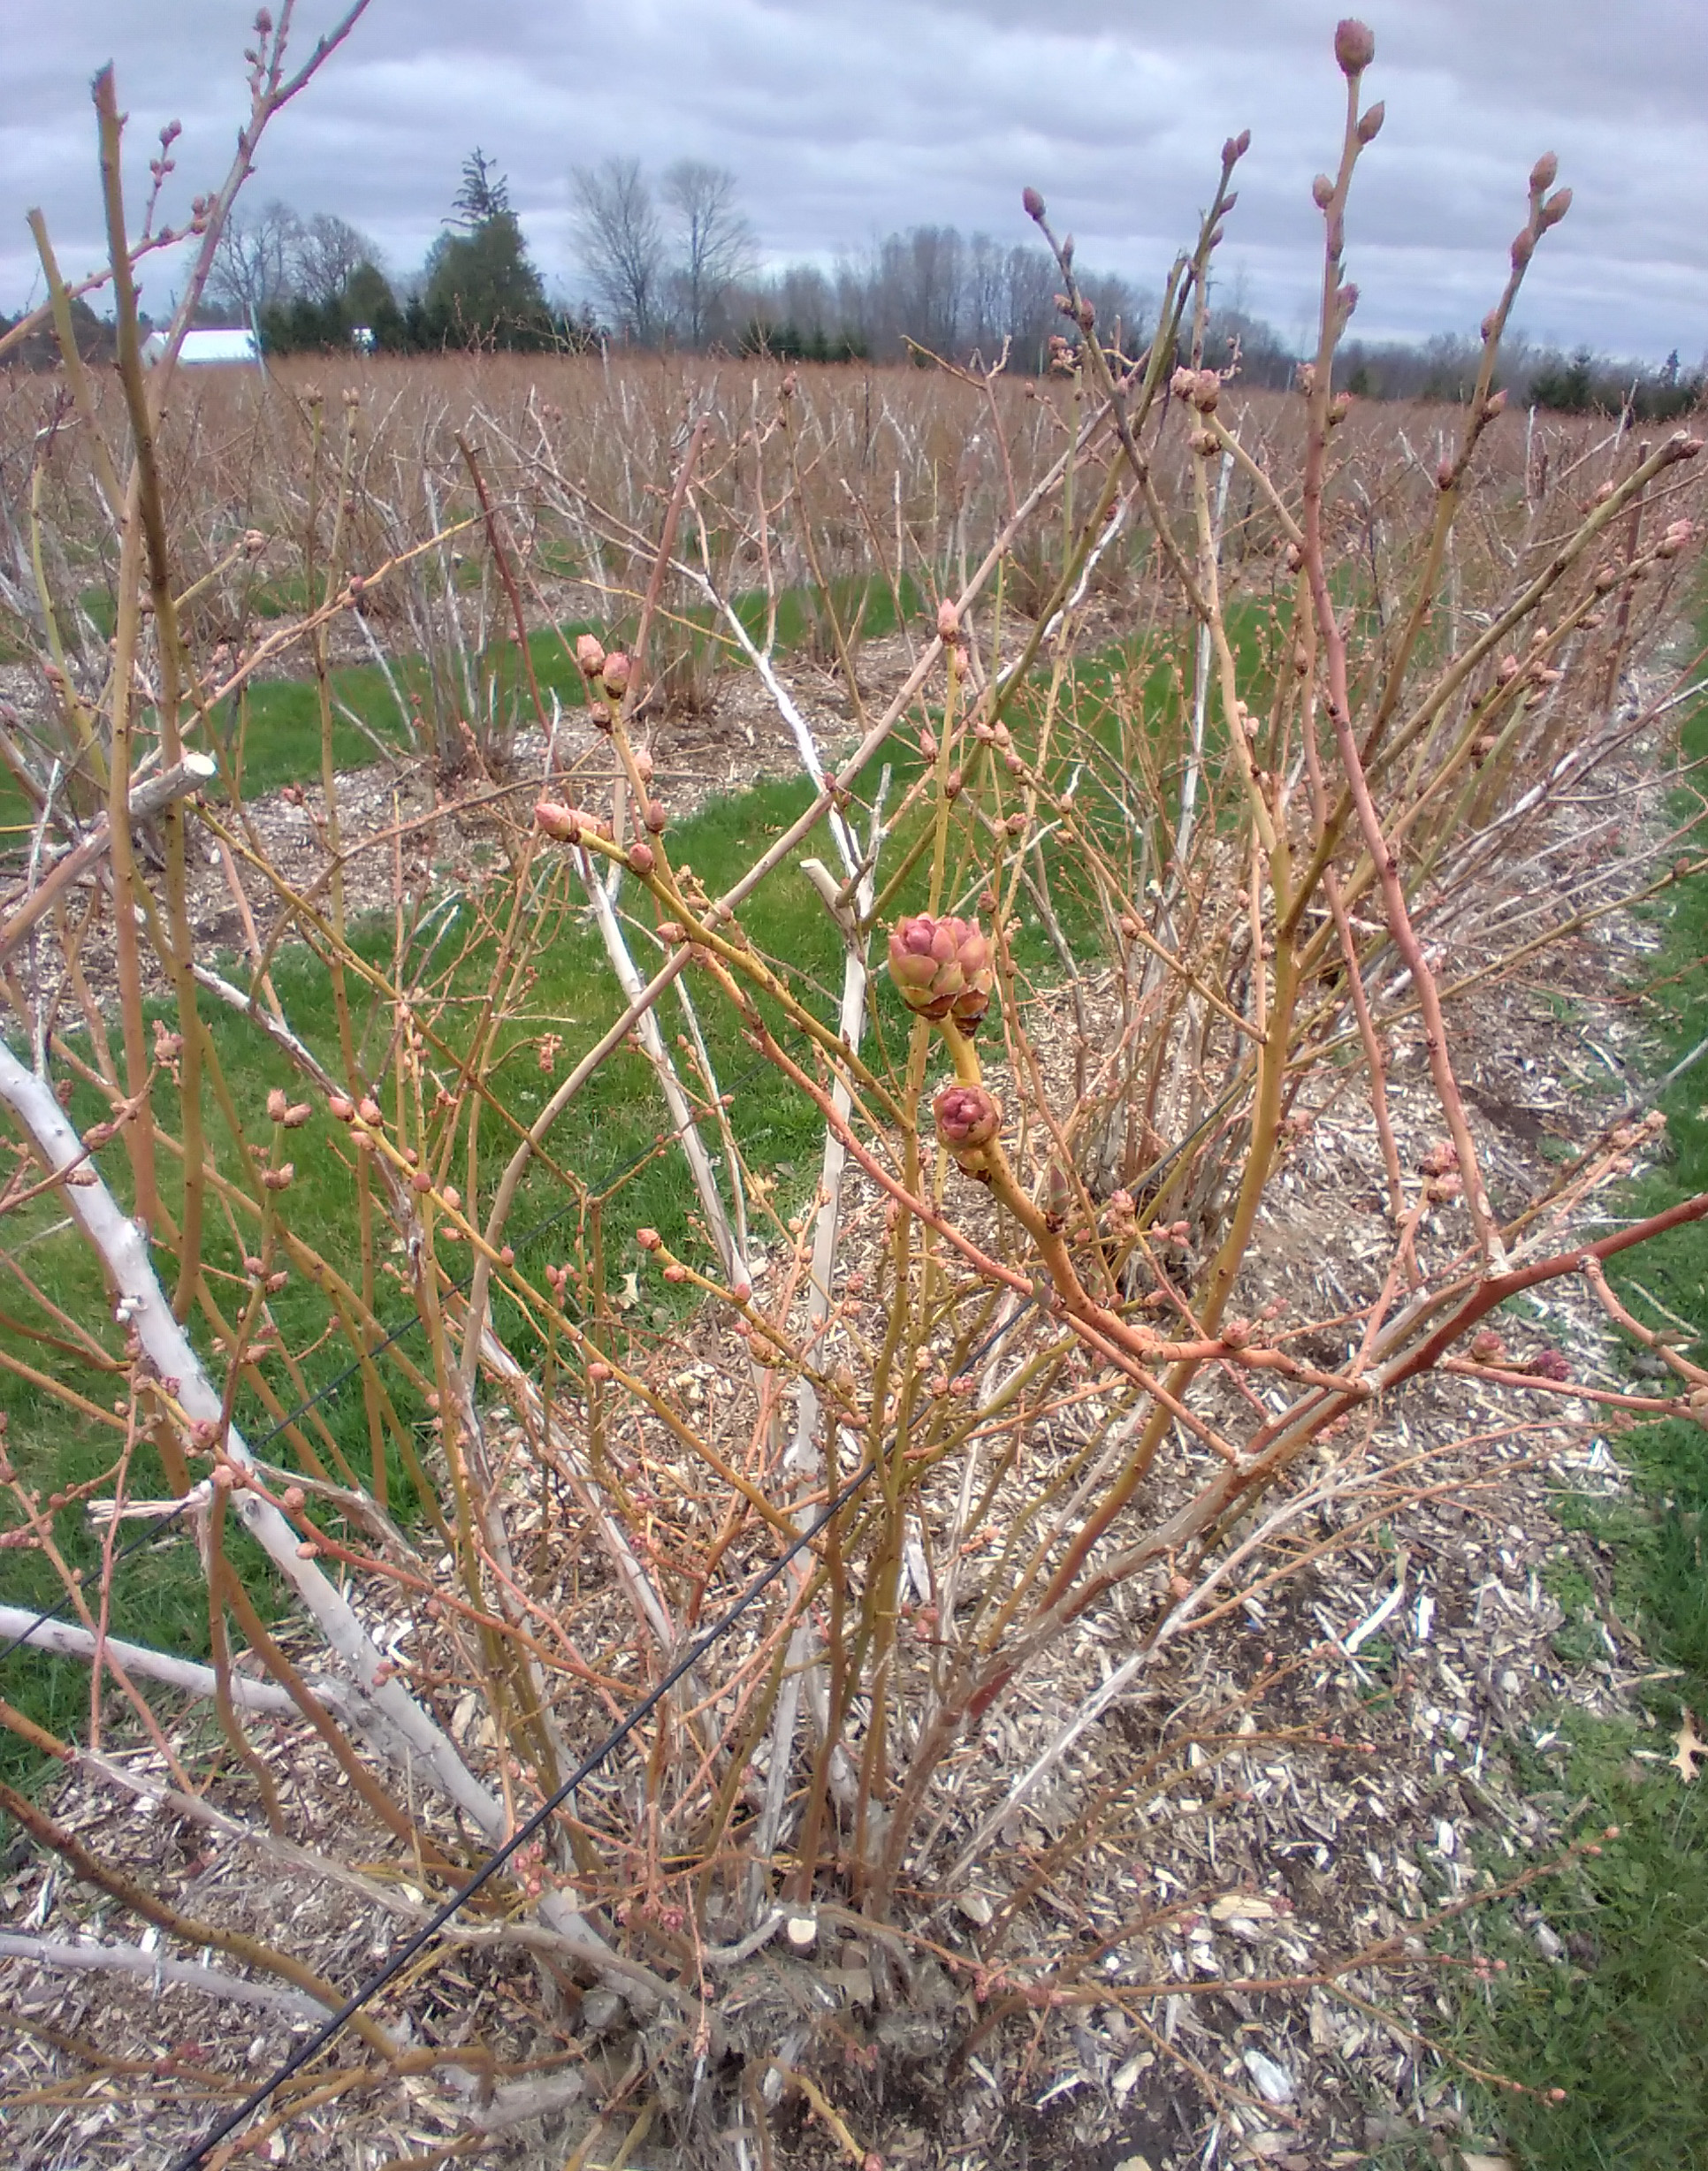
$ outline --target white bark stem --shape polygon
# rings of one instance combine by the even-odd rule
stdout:
[[[156,1988],[178,1987],[191,1989],[229,2003],[248,2004],[300,2022],[321,2022],[327,2008],[305,1993],[254,1983],[197,1963],[177,1960],[137,1946],[66,1943],[11,1931],[0,1931],[0,1960],[12,1960],[57,1970],[100,1970],[121,1972],[149,1980]]]

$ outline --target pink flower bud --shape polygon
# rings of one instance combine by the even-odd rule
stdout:
[[[635,1239],[638,1248],[648,1253],[656,1253],[660,1247],[663,1240],[655,1228],[643,1227],[636,1231]]]
[[[888,961],[890,978],[910,1009],[937,1021],[951,1016],[965,1028],[977,1025],[987,1008],[995,978],[988,942],[977,925],[957,918],[920,914],[897,923],[888,939]]]
[[[1023,190],[1022,199],[1023,208],[1026,215],[1034,221],[1041,221],[1046,215],[1045,202],[1041,194],[1035,187],[1029,186]]]
[[[1170,389],[1173,396],[1184,401],[1192,400],[1196,387],[1197,377],[1195,372],[1186,367],[1179,367],[1171,374]]]
[[[348,1124],[354,1117],[355,1111],[354,1103],[346,1096],[335,1093],[328,1097],[328,1110],[334,1119]]]
[[[1558,175],[1559,163],[1557,156],[1551,151],[1541,156],[1533,166],[1529,178],[1529,187],[1532,194],[1540,196],[1552,187]]]
[[[938,637],[945,643],[952,643],[957,639],[959,633],[959,621],[957,610],[954,603],[945,598],[938,606],[936,624]]]
[[[1337,27],[1334,38],[1335,57],[1343,72],[1350,77],[1361,74],[1373,61],[1375,51],[1374,36],[1369,28],[1358,19],[1342,19]]]
[[[1514,270],[1521,270],[1528,265],[1534,253],[1535,237],[1531,231],[1527,227],[1515,235],[1511,246],[1510,258]]]
[[[603,670],[606,663],[606,652],[600,642],[592,634],[583,634],[578,637],[576,646],[576,657],[578,667],[588,679],[597,678]]]
[[[1569,187],[1557,191],[1542,205],[1539,214],[1539,224],[1544,231],[1558,224],[1567,214],[1573,199],[1573,192]]]
[[[1246,129],[1224,141],[1222,151],[1222,159],[1224,168],[1231,168],[1250,149],[1251,132]]]
[[[974,1153],[994,1141],[1000,1131],[1002,1117],[1000,1105],[984,1086],[956,1084],[945,1086],[934,1101],[934,1111],[938,1134],[946,1147],[957,1156]]]
[[[281,1089],[274,1088],[268,1094],[266,1106],[269,1120],[282,1124],[289,1105],[287,1096]]]
[[[536,824],[544,833],[558,841],[573,844],[578,840],[585,818],[580,811],[551,801],[543,800],[537,803],[535,810]]]
[[[632,671],[631,660],[626,653],[619,651],[612,652],[606,657],[601,677],[604,689],[607,696],[614,700],[620,700],[629,687]]]
[[[667,814],[662,802],[653,797],[647,802],[644,811],[644,820],[645,827],[654,835],[661,834],[667,826]]]

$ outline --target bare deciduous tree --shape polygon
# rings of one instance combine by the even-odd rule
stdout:
[[[623,335],[642,345],[653,345],[667,327],[665,303],[665,256],[663,230],[652,194],[637,160],[613,156],[597,169],[577,168],[572,176],[576,250],[600,300]]]
[[[290,296],[303,225],[295,210],[275,198],[251,214],[234,207],[220,236],[205,291],[214,307],[249,316]]]
[[[290,259],[289,272],[292,291],[320,307],[337,301],[344,293],[354,273],[363,263],[376,263],[378,254],[372,241],[352,224],[333,213],[317,213],[301,226]]]
[[[753,229],[736,204],[736,177],[728,170],[685,157],[673,164],[663,177],[661,193],[675,229],[676,261],[670,277],[682,335],[690,346],[701,348],[715,331],[721,307],[737,281],[751,273],[758,252]]]

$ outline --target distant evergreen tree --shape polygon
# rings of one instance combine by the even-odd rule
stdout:
[[[429,254],[426,283],[419,313],[410,312],[410,343],[424,347],[495,347],[532,348],[554,344],[555,329],[538,271],[529,255],[518,218],[509,206],[507,181],[477,148],[466,161],[448,231],[438,237]]]
[[[447,223],[473,233],[491,220],[511,212],[507,178],[496,171],[495,165],[477,146],[463,164],[461,183],[454,200],[452,217]]]

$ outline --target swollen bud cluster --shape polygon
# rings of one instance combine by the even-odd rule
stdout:
[[[974,1154],[995,1140],[1000,1131],[1002,1118],[1000,1104],[983,1086],[957,1083],[944,1086],[934,1101],[934,1112],[938,1135],[948,1150],[958,1159]]]
[[[1359,76],[1370,65],[1375,55],[1374,33],[1360,19],[1348,18],[1341,19],[1337,27],[1334,38],[1335,57],[1343,72],[1350,78]]]
[[[910,1009],[934,1021],[952,1017],[962,1029],[974,1028],[986,1014],[995,981],[989,943],[977,925],[957,917],[920,914],[899,922],[889,934],[888,961],[890,978]]]

